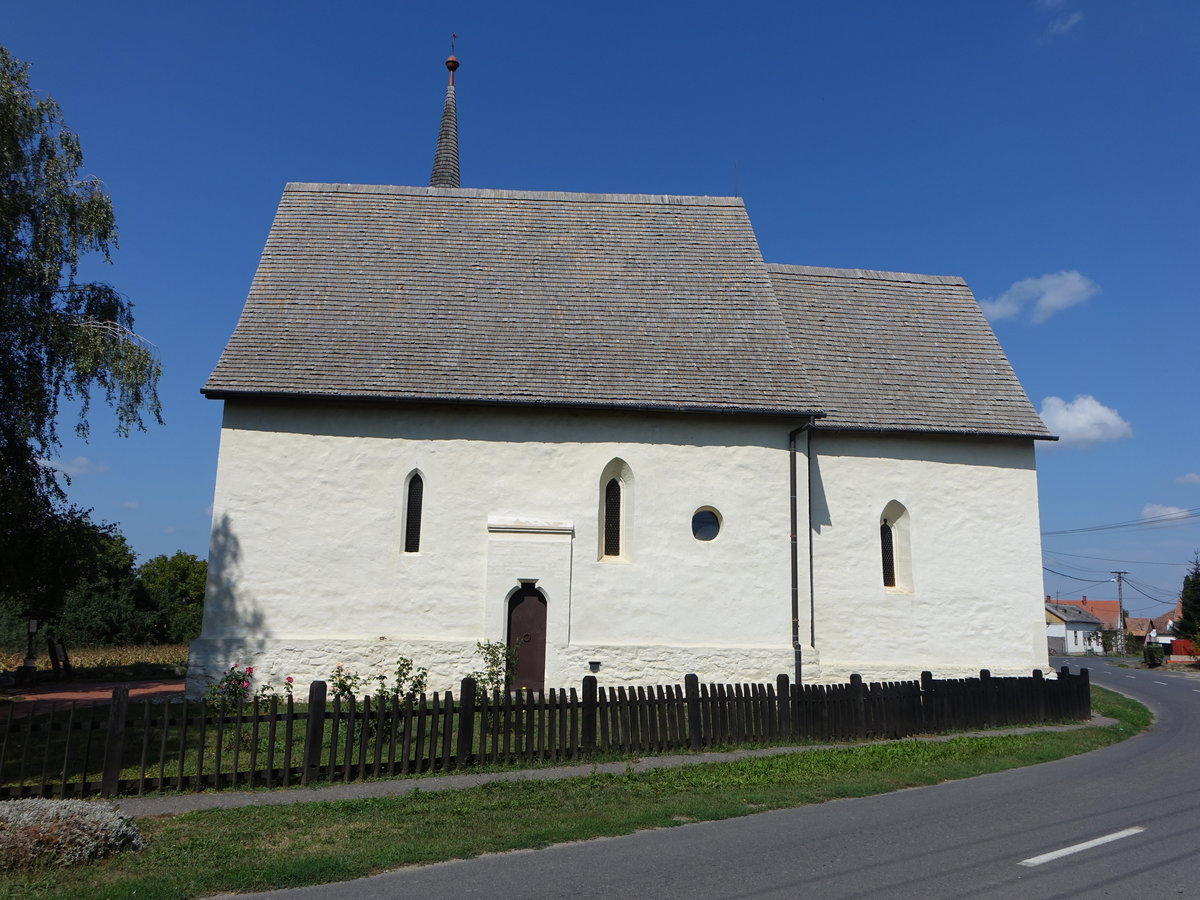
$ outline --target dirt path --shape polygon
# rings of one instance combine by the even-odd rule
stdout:
[[[49,710],[51,705],[71,701],[88,701],[98,703],[110,703],[113,689],[122,685],[128,687],[131,701],[149,699],[161,702],[182,699],[186,685],[182,678],[167,679],[118,682],[65,682],[45,683],[29,689],[12,698],[13,716],[18,717]],[[0,705],[0,712],[7,716],[4,705]]]

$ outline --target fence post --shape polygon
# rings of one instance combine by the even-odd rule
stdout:
[[[792,737],[791,716],[791,703],[790,680],[788,674],[780,673],[776,679],[779,731],[780,736]]]
[[[1090,694],[1090,669],[1081,667],[1079,674],[1080,683],[1079,688],[1078,711],[1082,719],[1090,719],[1091,715]]]
[[[128,701],[128,687],[123,685],[113,688],[109,714],[109,721],[106,735],[101,784],[101,794],[105,797],[115,796],[119,790],[119,780]]]
[[[983,726],[987,727],[994,724],[993,708],[994,704],[993,689],[990,670],[981,668],[979,677],[980,681],[982,697]]]
[[[465,677],[461,683],[459,705],[459,727],[456,764],[457,768],[463,768],[468,764],[474,739],[474,730],[476,710],[476,681],[470,677]]]
[[[581,750],[584,755],[590,755],[594,753],[596,746],[596,730],[598,699],[598,683],[595,675],[587,675],[582,679],[581,712],[582,719],[580,731]]]
[[[853,673],[850,677],[850,693],[852,706],[853,726],[856,737],[862,738],[866,737],[865,691],[861,674]]]
[[[1033,684],[1035,704],[1035,711],[1036,721],[1041,722],[1045,721],[1045,699],[1044,688],[1045,690],[1044,676],[1040,668],[1033,670]]]
[[[701,749],[702,743],[699,679],[695,674],[686,674],[685,679],[685,697],[688,713],[689,747],[696,752]]]
[[[922,722],[923,728],[927,731],[936,730],[937,720],[936,702],[934,698],[934,681],[931,671],[926,670],[921,672],[921,700]]]
[[[309,691],[308,713],[302,768],[302,784],[307,785],[312,781],[317,781],[320,777],[320,761],[324,731],[327,690],[327,683],[319,680],[311,683]]]

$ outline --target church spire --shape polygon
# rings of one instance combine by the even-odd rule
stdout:
[[[459,65],[457,58],[452,54],[446,59],[445,64],[449,72],[449,80],[445,96],[441,123],[430,182],[430,187],[443,187],[460,188],[460,182],[456,106],[454,74]]]

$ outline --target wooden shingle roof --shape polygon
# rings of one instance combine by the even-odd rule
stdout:
[[[978,434],[1004,434],[1045,437],[1050,434],[1038,417],[966,283],[959,277],[796,266],[768,265],[798,355],[826,414],[821,428]]]
[[[742,201],[736,198],[610,195],[292,183],[286,188],[237,328],[203,390],[209,397],[299,397],[800,415],[827,412],[831,427],[1040,436],[1047,435],[965,284],[959,279],[764,265]]]

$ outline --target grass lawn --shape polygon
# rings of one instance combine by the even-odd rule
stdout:
[[[1059,759],[1122,741],[1147,727],[1151,717],[1143,706],[1093,685],[1093,710],[1118,720],[1116,725],[1061,732],[861,745],[623,775],[596,775],[553,782],[499,782],[468,790],[410,794],[403,797],[201,812],[138,820],[147,844],[145,851],[82,868],[0,875],[0,897],[79,898],[181,898],[341,881],[397,867],[630,832],[886,792]]]

